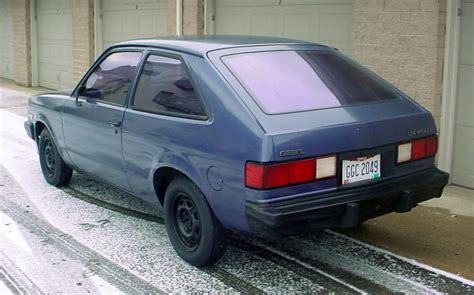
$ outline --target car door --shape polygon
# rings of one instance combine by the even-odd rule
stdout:
[[[196,167],[203,165],[194,147],[204,138],[210,134],[207,127],[210,123],[205,106],[199,95],[189,74],[184,60],[180,55],[155,51],[151,51],[144,59],[141,71],[137,78],[135,93],[130,100],[129,107],[125,113],[123,127],[123,140],[124,162],[131,185],[135,194],[152,203],[157,201],[153,179],[154,170],[159,164],[167,161],[174,156],[184,159],[189,157],[188,164],[198,160]]]
[[[135,75],[142,53],[141,51],[125,50],[121,49],[105,55],[88,74],[82,81],[75,93],[66,103],[63,110],[63,129],[66,146],[71,160],[76,168],[105,180],[126,190],[131,190],[124,168],[122,150],[122,122],[129,90]]]

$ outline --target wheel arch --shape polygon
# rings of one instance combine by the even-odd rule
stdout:
[[[166,190],[173,179],[179,176],[184,177],[188,179],[202,192],[205,197],[207,202],[210,203],[208,199],[208,193],[206,190],[207,187],[202,187],[206,180],[205,176],[201,175],[198,170],[193,168],[188,162],[181,158],[175,156],[173,157],[168,157],[159,167],[154,170],[153,177],[153,184],[156,195],[159,201],[162,206],[164,205],[164,199]]]
[[[155,170],[153,177],[153,184],[155,192],[159,201],[162,206],[164,206],[164,199],[166,191],[168,187],[172,180],[178,176],[183,176],[189,179],[194,182],[193,180],[188,177],[188,176],[177,169],[173,167],[169,166],[163,166]]]
[[[41,133],[44,129],[45,128],[48,130],[52,137],[54,137],[51,132],[51,131],[44,122],[40,121],[36,121],[34,125],[34,129],[35,135],[34,133],[35,139],[36,144],[37,143],[38,146],[39,142],[39,137]],[[54,141],[54,138],[53,139]]]
[[[52,129],[49,125],[47,121],[48,120],[44,120],[38,119],[34,124],[34,132],[35,140],[38,150],[39,148],[39,138],[41,133],[44,129],[48,130],[53,142],[58,150],[59,153],[63,160],[68,159],[65,154],[66,152],[61,149],[58,142],[56,137]],[[43,116],[41,116],[41,118],[46,118]]]

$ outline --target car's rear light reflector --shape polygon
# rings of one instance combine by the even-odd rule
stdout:
[[[397,152],[397,162],[398,164],[410,161],[412,161],[429,157],[436,155],[438,146],[437,137],[435,136],[425,138],[416,140],[411,142],[398,145]]]
[[[287,186],[309,182],[324,178],[333,177],[336,175],[336,156],[330,156],[332,157],[316,158],[282,163],[268,164],[248,162],[246,165],[245,174],[245,185],[248,187],[258,189],[269,189]]]
[[[336,175],[336,156],[328,156],[330,157],[318,158],[316,161],[316,179],[320,179],[337,176]]]

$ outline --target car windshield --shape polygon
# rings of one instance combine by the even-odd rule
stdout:
[[[397,99],[399,95],[391,85],[354,61],[336,52],[313,50],[304,50],[300,51],[278,51],[238,54],[224,57],[223,61],[260,106],[265,113],[273,114],[294,112],[329,108]]]

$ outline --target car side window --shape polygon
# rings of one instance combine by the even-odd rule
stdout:
[[[125,103],[129,89],[142,53],[140,52],[117,52],[109,55],[99,64],[87,79],[83,85],[84,87],[80,94],[82,96],[106,102],[123,106]]]
[[[150,55],[147,59],[140,76],[133,100],[133,108],[139,110],[156,113],[169,113],[172,115],[183,115],[206,116],[204,108],[200,100],[197,95],[190,78],[182,61],[175,58],[154,55]]]

